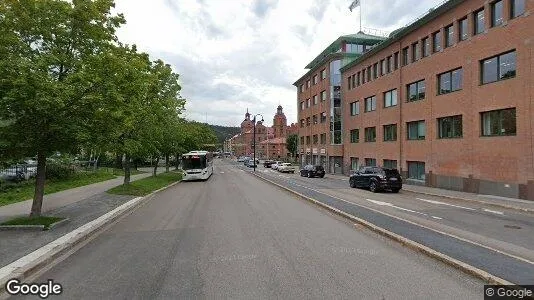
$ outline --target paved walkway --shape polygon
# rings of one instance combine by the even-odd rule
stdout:
[[[498,196],[477,194],[444,189],[413,185],[407,184],[403,184],[403,190],[411,192],[443,197],[467,201],[472,201],[486,204],[527,211],[534,212],[534,201],[503,197]],[[341,175],[327,174],[327,177],[340,179],[341,180],[347,180],[349,176]]]
[[[44,196],[42,211],[44,213],[91,197],[104,192],[123,183],[123,175],[116,178],[101,182],[49,194]],[[2,222],[17,216],[28,215],[31,209],[32,199],[27,200],[3,206],[0,206],[0,222]],[[147,177],[151,175],[152,168],[140,168],[138,169],[148,173],[145,173],[131,176],[131,180],[133,181]],[[165,171],[165,167],[158,168],[158,173]]]

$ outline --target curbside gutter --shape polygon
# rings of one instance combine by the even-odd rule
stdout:
[[[375,225],[367,221],[347,213],[297,192],[289,188],[254,173],[251,174],[263,180],[295,195],[302,199],[310,202],[316,205],[326,209],[334,213],[366,227],[367,228],[381,235],[389,238],[399,243],[412,249],[423,253],[431,257],[456,268],[468,274],[489,282],[490,284],[509,285],[513,285],[513,283],[482,270],[467,264],[430,248],[414,241],[408,239],[397,234]]]
[[[145,196],[135,198],[110,211],[96,219],[83,225],[59,238],[17,260],[1,268],[0,269],[0,300],[5,292],[5,286],[8,280],[16,278],[22,281],[52,263],[61,256],[65,258],[76,252],[68,253],[83,242],[97,235],[100,231],[104,227],[112,224],[127,214],[132,212],[154,196],[157,193],[173,186],[181,182],[180,180],[155,191]],[[63,222],[67,221],[68,219],[63,220]]]

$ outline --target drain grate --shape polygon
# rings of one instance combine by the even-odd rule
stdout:
[[[521,227],[516,225],[504,225],[505,228],[516,229],[521,229]]]

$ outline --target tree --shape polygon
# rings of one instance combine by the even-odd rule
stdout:
[[[295,157],[298,149],[298,135],[294,134],[290,135],[286,138],[286,146],[287,150],[291,153],[292,157]]]
[[[96,100],[93,96],[95,86],[89,85],[83,69],[91,58],[106,51],[116,40],[115,29],[125,22],[122,15],[112,15],[110,11],[114,5],[113,0],[75,0],[70,2],[57,0],[3,0],[0,5],[0,122],[1,156],[14,158],[37,155],[37,176],[33,201],[30,217],[40,216],[44,191],[46,162],[47,156],[56,151],[67,152],[75,150],[85,138],[94,112],[93,108]]]

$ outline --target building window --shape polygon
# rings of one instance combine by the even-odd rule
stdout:
[[[397,169],[397,160],[392,160],[384,159],[383,162],[383,167],[387,169]]]
[[[381,72],[382,76],[386,74],[387,72],[387,61],[388,60],[385,59],[381,60]]]
[[[352,77],[352,88],[356,87],[356,85],[355,74],[354,74],[350,77]]]
[[[402,65],[405,66],[409,63],[409,57],[408,52],[409,48],[407,47],[403,49],[402,50]]]
[[[386,69],[387,73],[388,73],[392,72],[394,69],[393,61],[392,56],[388,56],[387,59],[387,71]]]
[[[317,105],[318,103],[318,97],[319,96],[315,95],[313,97],[313,105]]]
[[[474,20],[474,34],[476,35],[484,32],[485,28],[484,13],[484,9],[480,9],[482,10],[475,11],[473,16]]]
[[[321,101],[325,101],[327,97],[326,90],[325,90],[321,92]]]
[[[318,80],[317,75],[314,75],[313,78],[313,85],[317,84],[318,82]]]
[[[348,90],[351,90],[351,77],[349,77],[351,76],[347,77],[347,82]]]
[[[353,143],[358,143],[359,141],[359,129],[352,129],[354,130],[350,130],[350,142]]]
[[[462,89],[462,84],[463,72],[461,68],[451,71],[438,75],[438,94],[445,94],[456,91]]]
[[[310,80],[307,80],[306,85],[307,88],[310,88],[311,84]]]
[[[378,63],[375,63],[373,66],[373,79],[377,79],[378,77]]]
[[[366,128],[365,129],[365,142],[376,142],[376,127],[368,127]]]
[[[397,105],[397,90],[395,89],[384,93],[384,106],[385,108],[395,106]]]
[[[508,109],[485,112],[481,112],[482,132],[482,136],[495,136],[516,135],[516,108]]]
[[[321,80],[327,79],[326,78],[326,69],[322,69],[324,70],[321,70]]]
[[[350,158],[351,162],[351,170],[358,170],[359,168],[359,159],[355,157],[352,157]]]
[[[360,72],[357,72],[356,79],[356,85],[359,86],[360,86]]]
[[[384,134],[384,141],[396,141],[397,139],[397,125],[395,124],[391,124],[389,125],[385,125],[383,126]]]
[[[504,20],[503,17],[503,2],[504,1],[501,0],[494,2],[491,5],[491,26],[493,27],[497,26],[502,25]]]
[[[300,107],[301,110],[304,110],[305,106],[305,102],[303,101],[299,104],[301,104]]]
[[[324,145],[325,143],[326,145],[326,133],[324,133],[320,135],[320,143]]]
[[[310,143],[310,136],[306,136],[306,144],[309,145]]]
[[[307,117],[306,120],[306,126],[310,126],[311,121],[310,123],[310,117]]]
[[[375,111],[376,109],[376,96],[372,96],[364,99],[365,108],[365,112]]]
[[[433,42],[433,52],[435,53],[441,51],[441,33],[442,32],[438,31],[432,34]]]
[[[304,145],[304,136],[301,136],[300,139],[300,145]]]
[[[453,45],[454,43],[454,33],[453,26],[452,24],[444,28],[445,36],[445,47],[449,47]]]
[[[512,78],[516,76],[516,54],[515,50],[510,52],[486,59],[481,62],[481,78],[482,84],[484,84],[507,79]]]
[[[371,77],[372,79],[371,74],[372,76],[371,71],[371,67],[370,65],[367,69],[367,82],[371,81]]]
[[[407,135],[407,139],[410,140],[423,140],[425,139],[426,129],[425,122],[426,121],[422,120],[421,121],[409,122],[407,124],[407,131],[408,129]]]
[[[300,121],[300,127],[303,128],[305,123],[305,121],[306,120],[302,119]]]
[[[462,131],[463,131],[462,124],[462,118],[461,114],[456,116],[452,116],[448,117],[438,118],[438,137],[441,139],[456,138],[460,138],[463,136]]]
[[[355,102],[350,103],[350,112],[351,116],[354,116],[359,115],[360,111],[359,110],[359,101],[355,101]]]
[[[313,115],[312,118],[314,126],[316,124],[318,124],[318,119],[317,115]]]
[[[468,37],[468,22],[467,17],[462,19],[460,19],[458,24],[459,32],[459,40],[461,40],[462,41],[467,39]]]
[[[303,84],[301,84],[299,88],[300,93],[304,92],[303,91]]]
[[[399,52],[395,52],[397,53],[394,53],[394,70],[397,70],[399,66]]]
[[[318,135],[313,135],[313,144],[316,145],[318,144]]]
[[[308,109],[311,105],[311,100],[309,97],[306,101],[306,106]]]
[[[322,112],[320,118],[320,122],[322,123],[326,122],[327,118],[326,112]]]
[[[366,81],[366,71],[365,69],[361,71],[362,78],[361,82],[362,80],[362,84],[364,84]]]
[[[425,180],[425,162],[409,161],[407,162],[408,168],[408,178],[410,179],[421,180]]]
[[[426,37],[422,40],[423,48],[423,57],[426,57],[430,55],[430,41],[428,37]]]
[[[376,159],[372,158],[365,158],[365,166],[374,167],[376,167]]]
[[[408,93],[407,102],[409,102],[421,100],[425,98],[425,82],[426,81],[423,80],[410,84],[407,85],[407,91]]]
[[[418,61],[420,57],[418,43],[413,43],[411,47],[412,47],[412,62]]]
[[[511,0],[510,10],[510,15],[511,19],[515,18],[525,13],[525,0]]]

